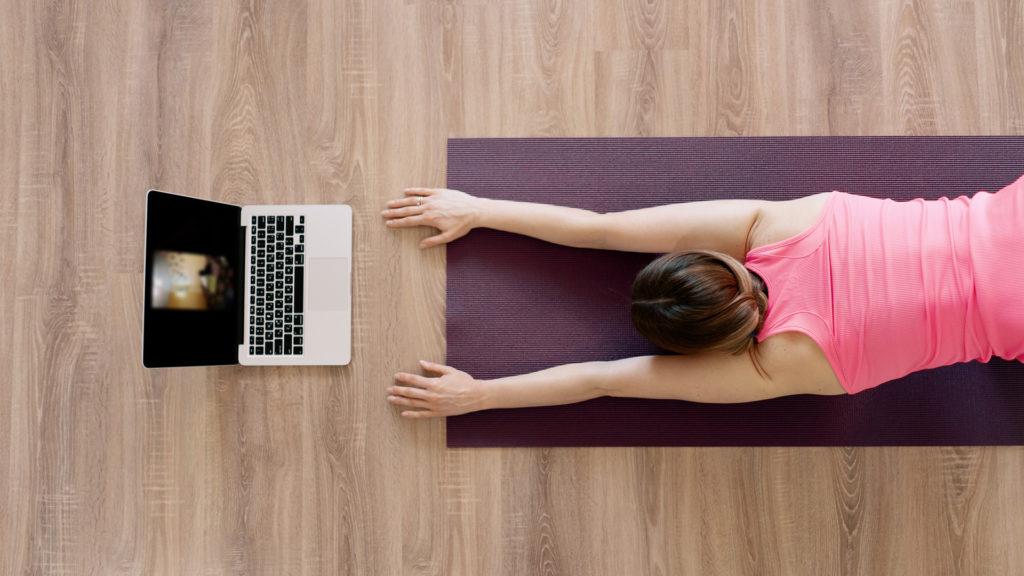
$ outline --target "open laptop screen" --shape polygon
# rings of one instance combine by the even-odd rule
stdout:
[[[147,200],[143,364],[149,367],[237,364],[241,332],[242,282],[240,207],[150,190]]]

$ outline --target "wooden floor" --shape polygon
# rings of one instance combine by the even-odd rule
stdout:
[[[444,359],[444,251],[416,249],[424,233],[381,227],[378,209],[403,186],[445,184],[445,140],[450,136],[1024,134],[1024,5],[1020,2],[822,2],[528,1],[398,2],[393,0],[24,2],[0,1],[0,574],[448,574],[463,575],[814,574],[1019,574],[1024,572],[1024,448],[762,449],[445,449],[444,421],[406,421],[384,401],[389,375],[421,358]],[[349,368],[143,370],[140,361],[144,193],[150,186],[238,203],[345,202],[355,207],[355,348]]]

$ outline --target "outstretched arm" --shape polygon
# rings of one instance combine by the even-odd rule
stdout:
[[[424,369],[439,375],[431,378],[409,373],[398,373],[395,377],[397,384],[387,390],[389,403],[407,408],[401,415],[408,417],[430,417],[456,415],[477,410],[567,404],[604,396],[675,399],[709,403],[734,403],[758,400],[802,392],[794,386],[772,380],[759,373],[749,356],[719,353],[687,356],[644,356],[604,362],[588,362],[558,366],[532,373],[491,380],[478,380],[465,373],[450,367],[428,362],[420,362]]]
[[[432,226],[439,229],[439,233],[420,242],[423,248],[455,240],[476,227],[486,227],[529,236],[550,242],[574,247],[657,253],[701,248],[721,251],[741,259],[747,254],[749,234],[767,201],[734,199],[687,202],[620,212],[596,213],[588,210],[544,204],[478,198],[455,190],[419,188],[405,190],[406,197],[390,201],[382,214],[390,227]]]

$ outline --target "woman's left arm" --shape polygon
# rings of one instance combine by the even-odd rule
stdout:
[[[511,408],[575,403],[605,395],[610,391],[604,389],[601,367],[604,363],[594,362],[562,365],[531,373],[492,380],[480,380],[452,367],[420,360],[421,368],[438,376],[432,377],[403,372],[395,374],[396,385],[388,388],[388,401],[397,406],[420,409],[403,411],[402,415],[408,417],[425,417],[448,416],[492,408]]]
[[[527,374],[489,380],[478,380],[466,373],[447,366],[421,361],[424,370],[436,373],[438,377],[426,377],[408,373],[399,373],[394,377],[399,384],[388,389],[388,399],[392,404],[418,410],[404,410],[401,415],[408,417],[430,417],[454,415],[491,408],[508,408],[568,404],[605,396],[675,399],[711,403],[730,403],[754,401],[798,392],[761,374],[747,354],[706,353],[697,355],[643,356],[603,362],[590,362],[562,365]]]

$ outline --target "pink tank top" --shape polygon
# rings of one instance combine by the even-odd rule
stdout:
[[[978,192],[972,197],[920,199],[902,202],[831,191],[817,221],[808,229],[792,237],[750,250],[744,264],[764,279],[769,290],[764,326],[756,336],[758,342],[781,331],[804,332],[819,344],[846,392],[855,393],[919,370],[974,360],[986,362],[993,356],[1024,361],[1024,176],[996,193]]]

